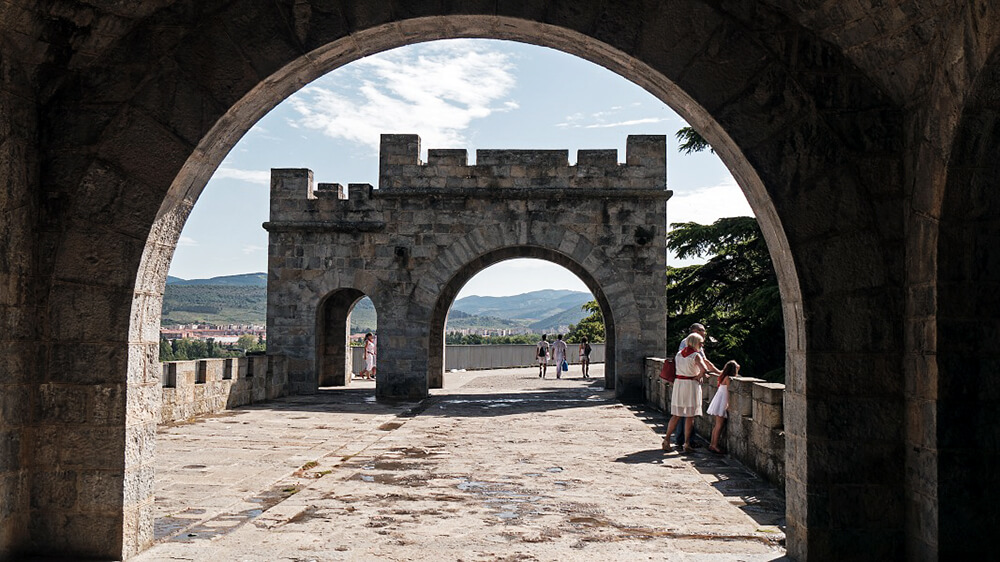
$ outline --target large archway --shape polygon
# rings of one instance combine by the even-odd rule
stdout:
[[[606,388],[614,388],[617,357],[615,352],[616,330],[614,307],[592,273],[571,257],[547,248],[532,246],[509,246],[490,251],[465,264],[445,285],[431,312],[431,317],[428,365],[428,388],[442,388],[444,373],[445,329],[448,313],[463,286],[478,273],[493,265],[506,260],[520,258],[534,258],[549,261],[565,267],[583,281],[597,301],[605,321],[606,347],[605,382]]]
[[[42,305],[49,313],[48,341],[54,356],[69,364],[59,372],[81,385],[108,385],[121,389],[123,421],[104,432],[123,447],[94,462],[93,472],[119,474],[101,485],[113,489],[128,488],[122,513],[93,512],[88,524],[123,530],[122,553],[131,554],[147,545],[153,417],[146,416],[156,392],[155,329],[168,263],[187,212],[225,153],[256,119],[307,80],[370,53],[418,41],[449,37],[486,37],[524,41],[570,52],[613,70],[645,87],[701,130],[733,172],[758,216],[777,268],[785,312],[788,391],[786,395],[790,551],[807,556],[810,543],[829,552],[851,552],[859,531],[876,527],[882,532],[868,541],[872,558],[893,551],[903,533],[902,524],[884,526],[842,490],[864,490],[878,497],[900,497],[903,468],[897,441],[902,406],[899,386],[888,385],[865,397],[896,414],[866,441],[865,455],[852,455],[869,420],[848,413],[859,400],[855,374],[862,371],[886,381],[897,368],[902,336],[892,325],[901,303],[896,263],[900,241],[898,221],[875,219],[900,194],[896,176],[901,119],[891,103],[848,61],[809,31],[796,27],[794,49],[770,43],[772,28],[758,24],[759,18],[786,21],[764,10],[735,14],[689,1],[649,7],[586,5],[576,12],[525,5],[511,9],[424,7],[402,12],[350,4],[332,11],[302,3],[293,14],[248,2],[234,2],[188,27],[169,25],[184,14],[162,13],[135,27],[111,56],[56,93],[45,113],[58,156],[45,170],[43,182],[62,187],[70,195],[56,211],[68,226],[52,236],[56,255],[45,267],[52,279]],[[96,377],[67,357],[83,342],[92,354],[111,358],[107,372]],[[39,529],[53,528],[67,510],[53,504],[35,512]],[[97,426],[63,424],[66,445]],[[157,41],[171,46],[168,61],[142,46]],[[77,549],[72,537],[63,535],[52,551]],[[115,70],[118,60],[132,61],[128,74]],[[74,125],[58,116],[87,114]],[[229,41],[233,35],[248,39],[245,45]],[[823,69],[821,79],[803,69]],[[842,358],[865,354],[853,363]]]
[[[924,223],[913,238],[928,259],[914,264],[917,280],[926,282],[920,291],[911,291],[911,312],[915,321],[911,343],[919,361],[932,365],[907,387],[909,401],[913,503],[918,506],[910,523],[923,529],[924,547],[935,547],[942,559],[973,557],[989,552],[988,547],[961,537],[992,532],[1000,527],[1000,515],[995,508],[1000,495],[995,487],[970,485],[977,475],[989,473],[1000,461],[1000,430],[994,420],[1000,412],[1000,388],[994,378],[1000,359],[997,336],[1000,325],[1000,271],[998,253],[1000,237],[1000,164],[995,157],[1000,147],[1000,50],[994,51],[967,95],[967,103],[957,124],[947,163],[947,175],[934,176],[945,181],[943,196],[918,219]],[[937,310],[936,316],[927,318],[929,312]]]

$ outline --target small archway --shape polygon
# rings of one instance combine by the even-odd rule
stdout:
[[[536,246],[508,246],[483,254],[461,267],[445,284],[431,312],[431,318],[428,353],[428,371],[427,382],[428,388],[442,388],[444,380],[445,352],[445,326],[449,312],[463,286],[478,273],[493,265],[507,260],[521,258],[533,258],[552,262],[565,268],[577,276],[588,288],[599,304],[605,323],[606,344],[605,383],[606,388],[611,389],[615,388],[616,359],[616,328],[614,310],[608,297],[592,273],[570,257],[550,249]]]
[[[333,386],[346,386],[350,384],[354,372],[362,367],[353,364],[351,345],[351,316],[356,307],[366,296],[364,292],[351,288],[341,288],[333,291],[321,300],[317,307],[316,320],[316,354],[315,361],[318,387]]]

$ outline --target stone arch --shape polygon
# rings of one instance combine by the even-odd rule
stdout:
[[[321,299],[317,306],[316,319],[316,358],[317,386],[345,386],[350,384],[353,368],[350,347],[350,315],[354,308],[366,295],[360,290],[342,287],[331,292]]]
[[[592,244],[573,230],[552,226],[544,222],[532,222],[528,228],[481,227],[471,232],[451,247],[453,251],[441,255],[427,270],[428,274],[423,277],[416,301],[428,312],[431,320],[428,365],[428,383],[431,388],[440,387],[436,377],[443,373],[444,328],[448,311],[461,288],[473,276],[490,265],[518,257],[533,257],[556,263],[572,272],[586,284],[601,306],[605,318],[609,344],[605,357],[614,358],[620,355],[617,349],[618,331],[616,320],[627,316],[635,318],[641,312],[633,294],[621,283],[607,266],[612,260],[600,247]],[[615,379],[619,364],[609,362],[605,366],[607,388],[616,388]],[[609,289],[614,291],[615,306],[611,305],[612,298],[608,296]],[[636,339],[635,328],[629,330],[629,338]]]
[[[919,476],[918,501],[928,496],[937,502],[931,509],[924,508],[914,522],[927,531],[929,541],[942,559],[975,556],[989,552],[989,546],[960,537],[987,534],[1000,527],[1000,515],[995,508],[1000,497],[995,487],[971,485],[980,475],[990,473],[1000,460],[1000,427],[994,422],[1000,411],[1000,387],[995,381],[1000,359],[997,336],[1000,331],[1000,195],[1000,164],[996,157],[1000,148],[1000,47],[989,56],[972,85],[952,142],[936,233],[924,232],[919,241],[933,243],[925,267],[934,268],[936,283],[934,296],[923,295],[924,310],[936,310],[936,317],[921,324],[915,334],[934,364],[925,367],[911,389],[916,398],[914,421],[926,437],[915,467]]]
[[[533,258],[548,261],[564,267],[573,273],[585,283],[598,303],[605,321],[606,345],[605,383],[607,389],[615,388],[616,356],[616,333],[615,310],[601,286],[592,274],[571,257],[552,249],[536,246],[507,246],[488,251],[462,266],[440,290],[440,295],[432,310],[428,362],[428,388],[439,388],[443,385],[444,361],[444,333],[447,316],[456,297],[460,290],[473,276],[491,266],[506,260],[520,258]],[[630,307],[626,304],[623,308],[629,308],[629,312],[637,312],[632,301]]]
[[[293,359],[285,361],[282,381],[286,385],[284,392],[295,394],[314,394],[322,383],[332,380],[332,384],[348,384],[350,372],[345,370],[348,358],[342,355],[329,356],[322,348],[335,349],[342,345],[347,346],[348,314],[360,299],[367,296],[379,313],[392,307],[392,296],[386,292],[381,281],[374,276],[362,271],[348,276],[335,269],[310,270],[308,278],[285,284],[269,279],[268,298],[268,320],[267,337],[270,347],[281,347],[288,350],[297,350]],[[324,358],[330,362],[325,367],[332,370],[333,375],[322,381],[320,363]],[[295,303],[291,305],[279,305],[278,302]],[[289,297],[294,291],[294,298]]]
[[[40,183],[50,187],[50,220],[55,226],[44,242],[55,254],[40,267],[47,292],[38,298],[46,317],[49,354],[67,366],[49,366],[67,376],[127,388],[121,411],[144,412],[156,387],[155,328],[166,272],[182,223],[212,171],[241,134],[265,112],[307,80],[364,55],[413,42],[449,37],[484,37],[524,41],[576,54],[633,80],[676,109],[708,138],[739,181],[758,217],[777,267],[785,314],[788,388],[786,395],[790,552],[805,557],[811,543],[828,552],[850,552],[855,543],[846,530],[880,528],[871,557],[891,552],[902,533],[901,523],[885,528],[883,511],[876,522],[859,501],[840,502],[842,490],[860,490],[897,499],[903,478],[899,451],[900,383],[894,379],[902,336],[890,320],[900,315],[900,191],[898,172],[902,122],[899,109],[834,47],[780,14],[759,6],[747,10],[692,1],[644,5],[587,3],[572,11],[542,4],[452,6],[419,3],[406,8],[350,2],[333,9],[303,1],[287,12],[282,5],[241,0],[209,13],[162,10],[135,24],[114,49],[61,84],[38,113],[51,157]],[[153,416],[130,414],[110,439],[129,444],[96,469],[124,471],[123,481],[145,483],[144,464],[126,460],[152,458]],[[92,514],[110,529],[128,528],[121,548],[109,547],[108,557],[134,553],[149,543],[147,529],[151,491],[142,487],[129,493],[123,516]],[[847,414],[863,400],[851,382],[859,370],[888,383],[866,396],[894,414],[870,436],[866,417]],[[109,358],[109,371],[98,379],[68,358],[84,342],[88,353]],[[55,505],[38,513],[41,528],[65,515]],[[67,441],[91,427],[62,427]],[[860,438],[866,438],[866,456],[853,455]]]

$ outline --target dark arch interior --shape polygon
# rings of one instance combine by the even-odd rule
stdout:
[[[608,298],[590,273],[569,257],[554,251],[533,246],[520,246],[503,248],[483,255],[465,265],[445,286],[431,313],[431,320],[428,365],[428,388],[441,388],[443,383],[445,342],[444,333],[448,313],[462,287],[476,274],[494,264],[511,259],[522,258],[535,258],[551,262],[566,268],[573,273],[585,283],[599,304],[605,323],[606,342],[605,379],[606,388],[614,388],[615,372],[615,327],[614,314]]]
[[[995,423],[1000,410],[1000,293],[1000,158],[1000,67],[1000,53],[995,53],[981,76],[960,124],[951,155],[937,241],[937,269],[936,382],[932,377],[918,388],[936,388],[936,412],[924,412],[925,431],[935,431],[930,441],[936,445],[936,475],[938,506],[937,537],[942,557],[969,554],[969,536],[988,536],[1000,528],[1000,490],[995,486],[977,484],[984,476],[994,473],[1000,461],[1000,424]],[[925,402],[925,409],[935,402]]]

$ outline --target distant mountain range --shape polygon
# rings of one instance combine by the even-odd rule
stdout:
[[[267,281],[267,274],[262,272],[215,277],[207,279],[193,279],[187,280],[172,276],[168,276],[166,285],[184,286],[257,286],[266,287]]]
[[[184,279],[168,276],[161,325],[201,323],[218,324],[263,324],[266,319],[266,273],[251,273],[202,279]],[[527,329],[534,332],[552,331],[578,322],[588,314],[580,307],[594,298],[588,293],[568,290],[542,290],[522,294],[502,297],[469,296],[458,300],[453,304],[449,317],[447,329]],[[377,313],[371,301],[365,298],[356,305],[351,316],[352,332],[373,331],[377,326]]]

